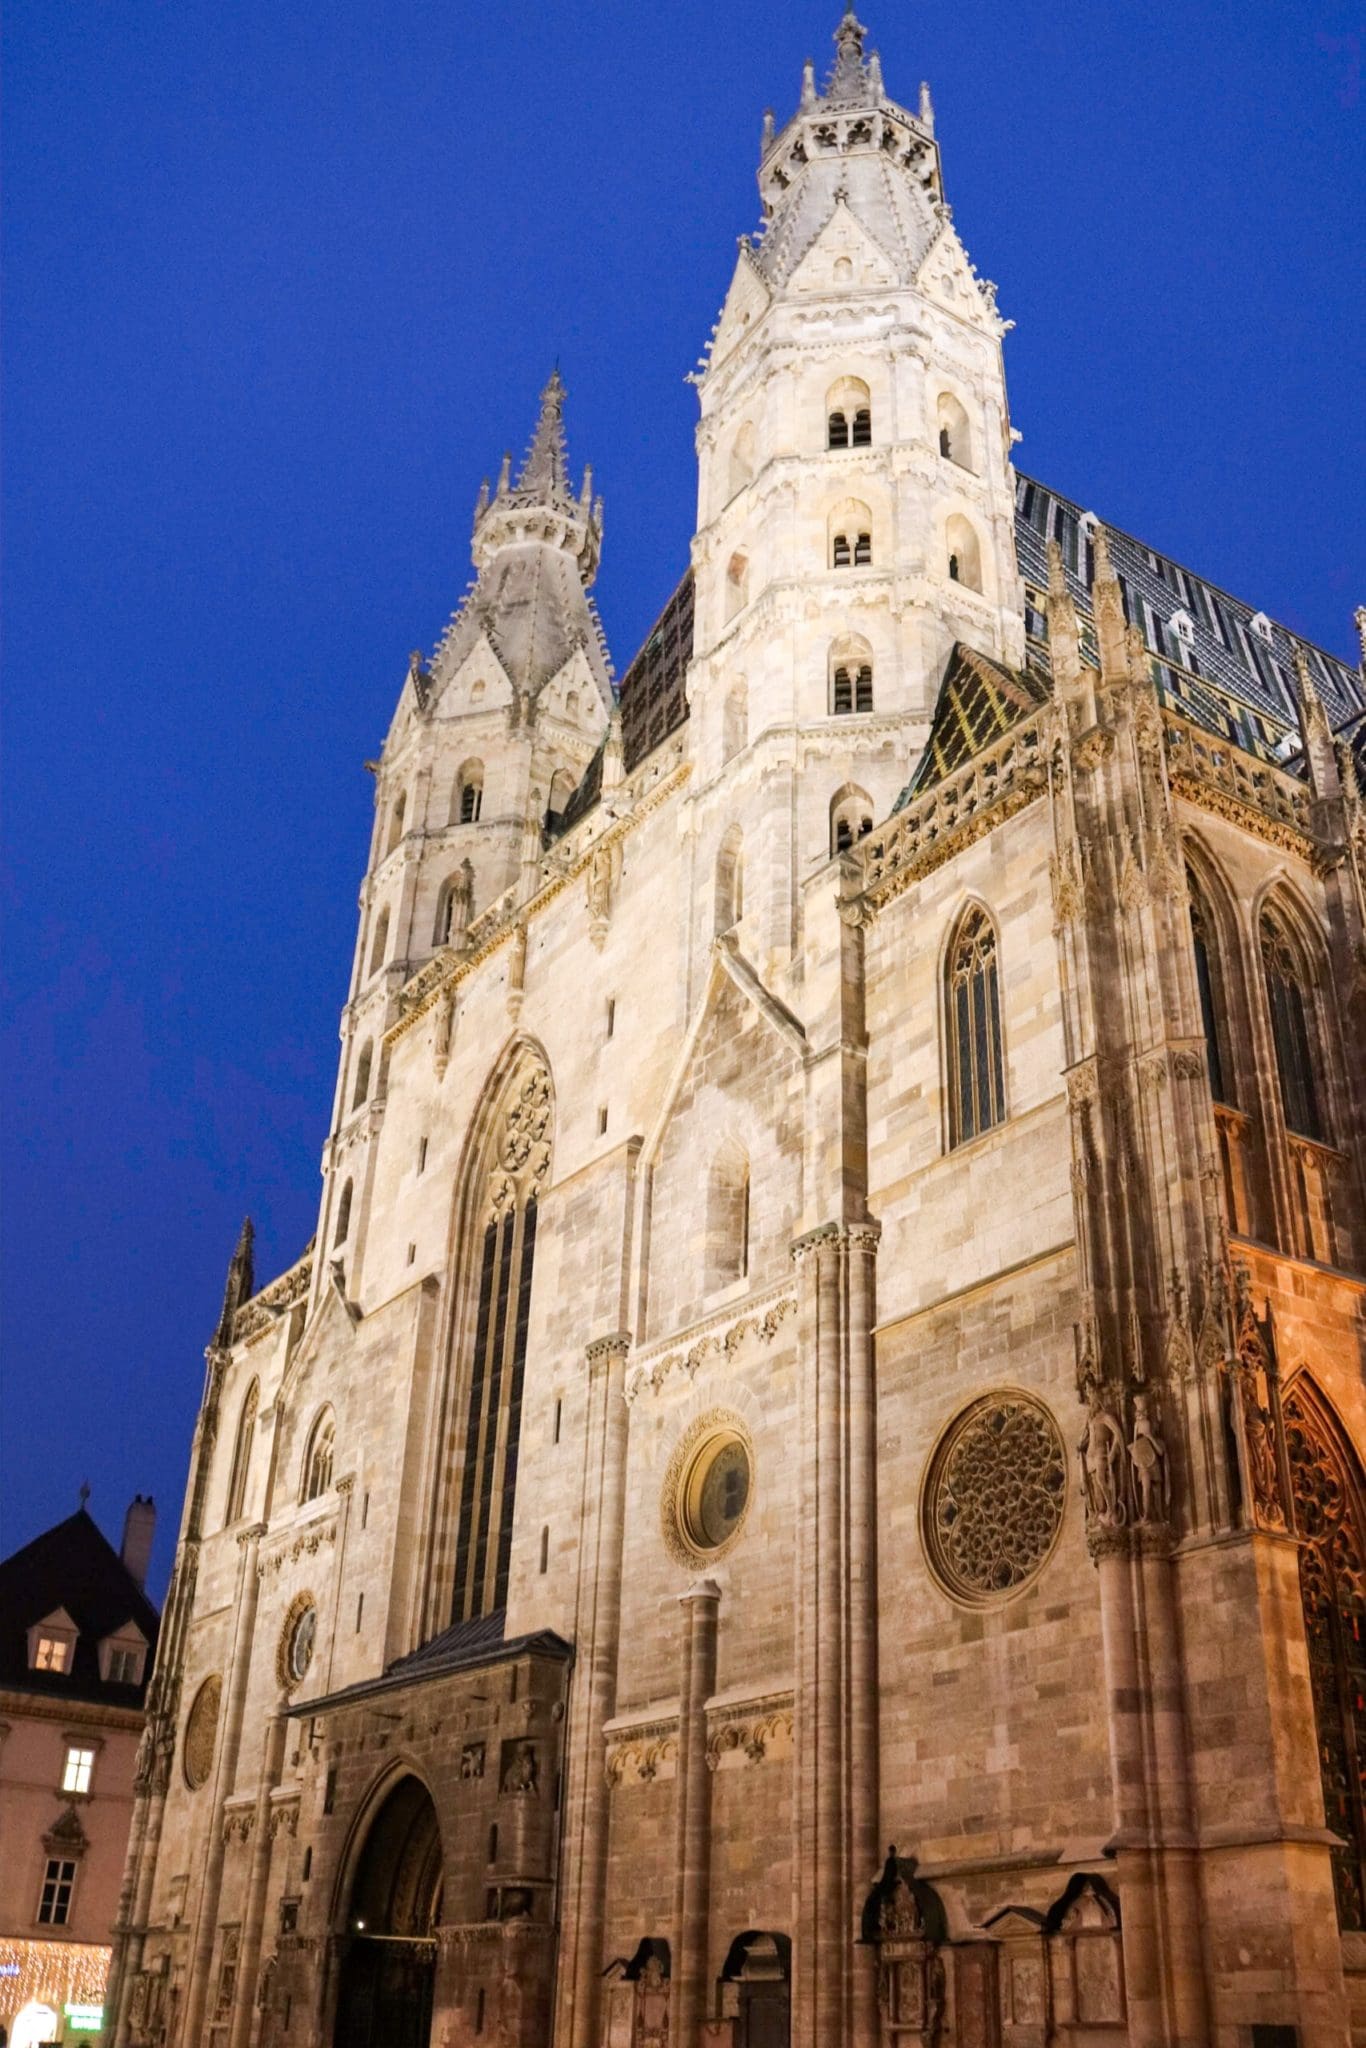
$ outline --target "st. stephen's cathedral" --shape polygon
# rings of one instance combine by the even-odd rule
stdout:
[[[999,314],[946,205],[930,93],[898,102],[851,12],[785,125],[764,120],[761,204],[697,375],[698,514],[689,567],[619,676],[593,604],[602,504],[570,471],[559,374],[545,386],[527,455],[478,497],[471,584],[434,649],[409,660],[382,754],[315,1241],[263,1286],[245,1227],[211,1345],[144,1745],[107,2013],[119,2048],[1206,2048],[1341,2048],[1366,2022],[1366,1086],[1366,702],[1361,674],[1014,467]]]

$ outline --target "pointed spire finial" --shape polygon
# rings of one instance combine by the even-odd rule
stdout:
[[[919,120],[933,136],[935,115],[929,81],[921,81],[919,95]]]
[[[81,1511],[85,1511],[92,1491],[89,1481],[84,1479],[79,1489],[79,1506]]]
[[[1356,607],[1354,614],[1354,623],[1357,629],[1360,644],[1362,673],[1366,676],[1366,605]]]
[[[233,1340],[233,1328],[237,1312],[254,1294],[254,1228],[249,1214],[244,1219],[236,1246],[228,1268],[222,1309],[213,1342],[220,1349],[230,1348]]]
[[[563,423],[563,407],[566,394],[557,363],[541,394],[539,415],[531,444],[517,479],[516,490],[558,495],[568,491],[568,462]]]
[[[1310,785],[1316,796],[1327,799],[1341,796],[1342,785],[1328,712],[1315,682],[1304,646],[1293,637],[1290,644],[1296,683],[1295,696]]]
[[[869,97],[868,72],[864,57],[864,40],[866,31],[851,7],[846,10],[834,34],[837,55],[835,65],[825,95],[828,100],[848,102],[863,102]]]

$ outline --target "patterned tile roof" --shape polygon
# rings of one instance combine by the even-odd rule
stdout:
[[[939,692],[927,743],[913,777],[897,803],[897,809],[923,790],[933,786],[988,745],[1048,695],[1047,685],[1039,675],[1015,673],[981,653],[955,643]]]
[[[1106,522],[1112,559],[1130,621],[1139,626],[1152,657],[1159,692],[1176,710],[1254,754],[1269,757],[1285,750],[1286,733],[1298,733],[1292,646],[1302,646],[1333,727],[1338,728],[1366,708],[1361,676],[1344,663]],[[1095,515],[1023,474],[1017,480],[1016,533],[1019,567],[1027,589],[1026,620],[1032,666],[1048,671],[1042,595],[1047,585],[1046,546],[1051,538],[1059,542],[1069,584],[1082,617],[1084,654],[1097,658],[1090,619],[1091,546],[1087,531]]]

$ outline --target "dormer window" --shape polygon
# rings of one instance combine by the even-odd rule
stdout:
[[[1263,612],[1259,611],[1250,620],[1251,629],[1268,645],[1274,644],[1274,629],[1271,619]]]
[[[64,1608],[59,1608],[28,1629],[28,1659],[31,1670],[61,1675],[69,1674],[74,1664],[74,1653],[79,1631],[71,1617]]]
[[[139,1629],[131,1623],[113,1635],[102,1640],[99,1645],[99,1659],[101,1675],[105,1682],[118,1685],[136,1686],[142,1682],[147,1644]]]

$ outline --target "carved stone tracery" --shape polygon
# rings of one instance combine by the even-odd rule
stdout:
[[[1032,1579],[1050,1556],[1061,1526],[1066,1489],[1066,1453],[1052,1417],[1038,1402],[1022,1394],[1002,1393],[979,1399],[953,1424],[935,1454],[925,1490],[923,1524],[926,1553],[937,1578],[954,1599],[974,1606],[1014,1591]]]

